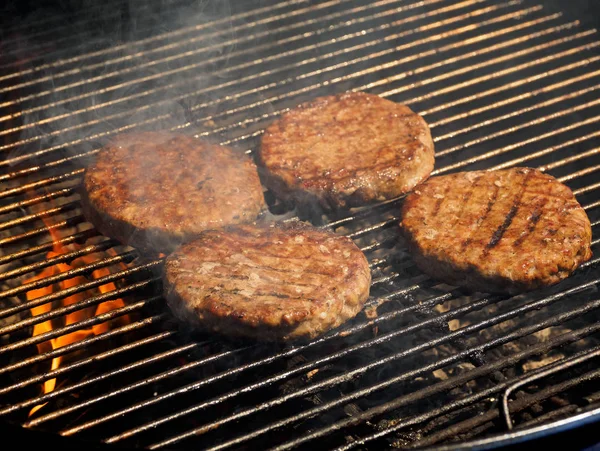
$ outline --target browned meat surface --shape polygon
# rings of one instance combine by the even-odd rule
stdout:
[[[239,155],[227,147],[210,144],[187,136],[148,132],[118,136],[98,154],[95,162],[86,170],[82,196],[83,207],[86,217],[104,234],[141,249],[168,252],[182,243],[190,240],[206,229],[253,221],[264,207],[263,191],[254,162],[243,155]]]
[[[291,225],[275,224],[260,227],[247,225],[202,233],[198,239],[181,247],[166,259],[164,274],[165,296],[175,315],[184,321],[205,330],[236,337],[249,337],[268,341],[313,338],[355,316],[362,308],[369,294],[371,277],[368,262],[358,247],[348,238],[301,223]]]
[[[428,177],[434,167],[434,145],[426,122],[406,106],[367,93],[347,93],[342,95],[322,97],[299,106],[284,114],[267,128],[261,139],[259,165],[265,167],[265,183],[281,198],[310,203],[316,200],[327,209],[358,206],[375,201],[381,201],[397,197],[409,191]]]
[[[508,170],[465,172],[432,178],[408,195],[403,206],[401,226],[418,267],[433,277],[451,284],[464,286],[477,291],[517,293],[554,284],[567,277],[582,263],[591,258],[591,227],[589,219],[569,188],[551,176],[534,169],[524,168],[513,168]]]

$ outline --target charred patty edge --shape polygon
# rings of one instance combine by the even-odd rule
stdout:
[[[574,264],[569,268],[559,266],[556,272],[546,274],[540,277],[518,279],[505,277],[499,274],[492,276],[485,276],[476,266],[465,263],[461,263],[449,258],[440,258],[439,254],[423,252],[422,248],[413,242],[409,234],[403,235],[407,242],[411,257],[419,269],[433,278],[448,285],[460,287],[470,292],[479,292],[497,294],[505,294],[516,295],[524,292],[528,292],[552,286],[566,279],[583,263],[591,258],[591,254],[586,257],[588,247],[584,245],[579,248],[574,259]],[[431,269],[433,265],[435,270]]]

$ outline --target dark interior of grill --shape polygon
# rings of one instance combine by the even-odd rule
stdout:
[[[0,421],[22,433],[111,448],[186,449],[365,449],[509,445],[595,422],[600,412],[599,236],[600,232],[600,39],[598,35],[600,8],[593,1],[481,0],[192,1],[164,0],[157,2],[109,0],[105,2],[16,2],[4,8],[0,45]],[[253,156],[263,128],[289,108],[315,97],[352,90],[369,92],[409,105],[429,122],[436,149],[435,175],[461,171],[530,165],[551,174],[570,187],[592,221],[592,259],[559,285],[517,296],[475,294],[431,280],[415,267],[397,228],[402,198],[333,215],[295,210],[265,191],[273,221],[298,217],[352,238],[368,257],[372,272],[371,297],[362,313],[339,328],[307,344],[281,345],[236,341],[190,331],[173,318],[162,297],[161,272],[163,259],[146,255],[99,234],[82,215],[78,188],[86,166],[110,136],[130,130],[173,130],[222,143]]]

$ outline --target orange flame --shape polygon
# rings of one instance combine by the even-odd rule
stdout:
[[[49,340],[36,345],[40,354],[80,341],[88,337],[101,334],[110,331],[112,320],[94,325],[88,329],[78,330]],[[115,256],[116,252],[110,248],[106,253],[97,253],[80,257],[72,261],[71,264],[61,263],[45,268],[42,272],[22,282],[26,284],[68,271],[78,267],[98,261],[109,255]],[[125,306],[123,299],[118,298],[103,302],[96,306],[89,307],[69,313],[64,318],[64,327]],[[89,281],[85,276],[78,276],[61,281],[57,284],[30,290],[25,294],[28,301],[50,294],[56,290],[62,290],[80,285]],[[84,300],[97,293],[91,290],[77,293],[60,300],[61,306],[68,306]],[[47,253],[47,257],[49,259],[69,252],[61,245],[55,230],[50,227],[50,232],[53,243],[53,250]],[[93,271],[90,276],[95,280],[127,267],[120,262],[115,268],[105,267]],[[34,325],[32,336],[36,336],[50,331],[55,328],[51,320]],[[47,303],[31,308],[32,317],[52,311],[52,303]],[[51,393],[56,387],[56,378],[45,380],[42,386],[42,394]],[[101,293],[107,293],[117,289],[116,285],[112,282],[101,285],[96,289]],[[51,371],[58,369],[62,362],[63,356],[54,357],[51,363]],[[46,403],[35,406],[29,413],[30,417]],[[129,322],[129,317],[126,315],[119,318],[119,322],[125,324]]]

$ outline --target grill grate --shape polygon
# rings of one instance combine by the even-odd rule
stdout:
[[[358,318],[314,342],[288,347],[231,342],[188,334],[171,317],[160,294],[161,259],[148,258],[97,233],[81,214],[78,188],[85,165],[107,137],[127,130],[148,128],[178,130],[215,140],[252,154],[264,126],[288,108],[316,96],[349,90],[366,90],[408,105],[428,120],[436,146],[436,175],[452,171],[530,165],[550,173],[569,185],[591,218],[594,238],[600,231],[599,189],[600,43],[596,30],[532,0],[323,1],[245,2],[225,16],[200,15],[179,0],[168,0],[169,9],[184,11],[170,28],[152,31],[152,21],[142,23],[135,39],[95,41],[80,49],[68,45],[70,28],[52,17],[41,18],[30,27],[11,27],[0,79],[0,286],[0,416],[25,427],[123,445],[155,449],[173,447],[288,449],[319,444],[334,449],[430,446],[439,443],[500,437],[509,429],[532,431],[541,424],[600,411],[599,397],[592,383],[600,374],[594,366],[599,350],[598,256],[582,266],[571,278],[550,289],[516,297],[470,296],[424,277],[413,265],[396,230],[401,198],[339,217],[311,218],[355,241],[368,257],[373,272],[372,297]],[[102,327],[110,321],[111,327],[63,345],[47,348],[52,340]],[[107,22],[124,15],[116,0],[108,8]],[[83,38],[92,19],[88,15],[74,25]],[[54,379],[57,385],[42,395],[40,386]],[[100,308],[120,299],[126,302],[107,311]],[[140,1],[140,15],[152,7]],[[591,250],[600,254],[597,237]]]

